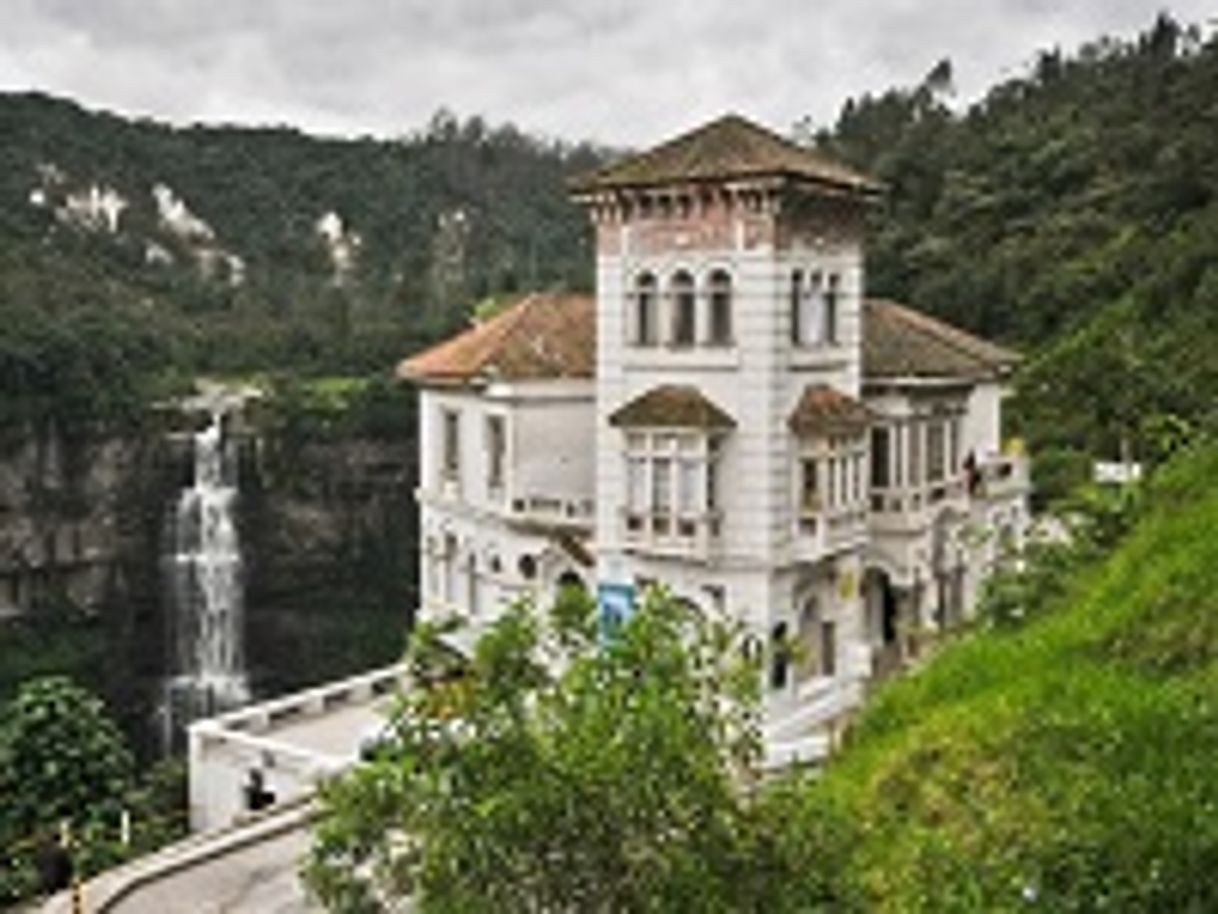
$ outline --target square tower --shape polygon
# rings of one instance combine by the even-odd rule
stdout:
[[[867,178],[736,116],[728,116],[576,182],[574,196],[588,207],[596,229],[596,544],[598,581],[619,591],[658,580],[695,605],[740,618],[771,651],[772,698],[794,693],[800,677],[787,668],[782,643],[805,639],[812,655],[808,677],[861,677],[866,671],[858,582],[866,528],[867,410],[860,404],[863,215],[880,188]]]

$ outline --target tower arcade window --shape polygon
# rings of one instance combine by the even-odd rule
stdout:
[[[792,299],[794,323],[793,334],[793,341],[797,346],[806,347],[816,346],[823,342],[824,320],[822,313],[822,298],[823,276],[818,270],[804,275],[802,283],[792,289]]]
[[[658,305],[657,282],[655,276],[650,273],[644,273],[636,278],[633,291],[632,324],[631,339],[637,346],[654,346],[658,341]]]
[[[820,342],[827,344],[834,345],[838,344],[839,330],[839,318],[838,309],[840,277],[836,274],[829,274],[823,296],[823,307],[822,311],[823,327]]]
[[[710,274],[708,291],[710,316],[710,329],[709,344],[723,346],[730,345],[732,341],[732,283],[730,275],[726,271],[716,270]]]
[[[801,314],[802,289],[803,285],[803,271],[797,269],[792,272],[790,288],[789,306],[790,318],[790,336],[792,344],[799,345],[802,339]]]
[[[672,278],[670,288],[672,308],[671,342],[673,346],[684,347],[693,346],[696,339],[696,304],[695,285],[692,275],[685,271],[679,271]]]

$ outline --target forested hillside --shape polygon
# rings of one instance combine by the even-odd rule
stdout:
[[[1195,424],[1211,418],[1218,374],[1218,130],[1218,41],[1161,16],[1145,33],[1130,41],[1101,39],[1070,54],[1044,50],[1027,75],[1004,82],[962,112],[951,110],[951,62],[940,63],[921,85],[847,102],[835,127],[819,138],[832,151],[885,180],[891,191],[876,217],[868,262],[871,292],[904,299],[977,331],[1015,343],[1032,356],[1020,384],[1023,429],[1041,455],[1063,448],[1116,456],[1123,444],[1151,453],[1179,419]]]
[[[289,129],[173,128],[146,121],[133,122],[39,95],[0,95],[0,386],[5,392],[2,420],[57,413],[73,416],[113,415],[145,397],[150,380],[162,385],[193,373],[271,371],[354,373],[382,370],[422,341],[451,328],[482,297],[523,287],[588,286],[592,274],[584,220],[566,198],[564,177],[598,163],[598,151],[527,137],[509,126],[492,128],[477,118],[461,122],[443,111],[423,130],[394,141],[316,139]]]
[[[288,129],[172,128],[82,110],[72,103],[34,95],[0,95],[0,372],[5,414],[111,414],[146,395],[149,378],[163,386],[196,372],[364,373],[383,369],[412,348],[453,327],[483,297],[523,288],[590,285],[592,260],[585,219],[567,199],[563,179],[603,161],[606,151],[527,137],[514,129],[438,114],[427,128],[393,141],[316,139]],[[1133,40],[1101,39],[1074,52],[1043,51],[1025,75],[1004,82],[963,110],[951,104],[952,69],[945,60],[919,85],[849,101],[818,143],[888,183],[889,194],[875,213],[868,254],[869,293],[900,298],[1027,352],[1016,416],[1049,484],[1061,487],[1094,456],[1155,455],[1165,440],[1211,420],[1218,363],[1218,140],[1218,42],[1163,16]]]

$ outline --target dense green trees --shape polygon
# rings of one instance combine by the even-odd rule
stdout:
[[[375,761],[326,790],[316,846],[307,872],[310,885],[332,910],[350,912],[387,910],[388,900],[411,892],[425,911],[801,911],[812,876],[800,845],[776,840],[772,805],[752,774],[757,763],[756,668],[742,660],[734,627],[702,620],[680,603],[654,591],[629,623],[598,648],[589,598],[568,592],[544,623],[524,604],[511,609],[478,643],[470,669],[456,679],[428,629],[415,635],[412,657],[418,686],[409,692]]]
[[[1116,458],[1124,446],[1145,457],[1148,418],[1172,415],[1194,424],[1211,418],[1217,361],[1208,356],[1218,339],[1218,270],[1218,113],[1212,88],[1218,83],[1218,43],[1163,16],[1132,41],[1099,40],[1070,55],[1045,51],[1026,75],[998,84],[981,100],[959,111],[948,105],[942,65],[920,86],[850,101],[832,130],[819,137],[825,147],[881,177],[891,187],[886,204],[875,216],[868,261],[871,292],[902,298],[979,332],[1013,342],[1029,353],[1032,362],[1020,385],[1018,411],[1035,453],[1064,448]]]
[[[83,877],[149,850],[185,833],[185,773],[182,764],[171,762],[153,768],[141,779],[137,778],[133,755],[100,700],[65,677],[53,676],[28,680],[0,710],[0,864],[0,904],[12,902],[38,891],[38,858],[67,836],[75,872]],[[128,823],[126,842],[123,833],[123,815]]]
[[[171,128],[145,121],[131,122],[41,95],[0,95],[0,389],[4,394],[4,422],[50,413],[106,419],[196,373],[243,374],[277,369],[306,374],[367,374],[385,371],[401,357],[464,321],[475,302],[493,293],[528,287],[587,287],[592,279],[588,229],[581,212],[566,199],[564,178],[600,162],[600,151],[527,137],[511,126],[496,127],[441,112],[427,128],[392,141],[314,139],[289,129]],[[69,197],[83,198],[93,188],[114,190],[124,203],[114,227],[67,214]],[[167,224],[155,198],[161,184],[208,228],[184,235]],[[337,215],[349,249],[349,263],[340,270],[318,226],[328,212]]]

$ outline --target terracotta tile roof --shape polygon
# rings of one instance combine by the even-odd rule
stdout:
[[[684,385],[661,385],[649,390],[622,406],[609,417],[610,425],[622,427],[672,427],[708,429],[730,429],[736,426],[734,419],[711,401],[697,387]]]
[[[1018,363],[1020,356],[1013,351],[991,343],[923,313],[890,301],[869,298],[864,304],[863,325],[863,375],[865,380],[904,377],[926,378],[943,377],[974,379],[1003,375]]]
[[[827,384],[817,383],[806,387],[788,421],[789,427],[798,436],[822,435],[862,430],[871,420],[871,413],[863,403]]]
[[[878,183],[816,151],[802,147],[738,115],[729,114],[642,153],[631,156],[572,182],[571,187],[577,194],[616,189],[637,188],[716,180],[767,177],[783,177],[863,193],[878,193],[882,188]]]
[[[477,378],[519,380],[558,378],[592,378],[595,372],[596,326],[594,298],[588,295],[547,293],[526,296],[491,319],[478,324],[451,339],[402,362],[397,368],[398,377],[428,383],[463,383]],[[961,378],[970,380],[1003,375],[1017,364],[1021,356],[906,306],[889,301],[872,299],[864,302],[862,359],[864,381],[891,378]]]
[[[587,294],[536,293],[522,298],[490,319],[475,324],[463,333],[403,361],[397,368],[398,378],[437,383],[460,383],[476,379],[529,380],[555,378],[592,378],[595,364],[595,299]]]

